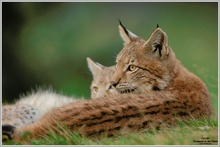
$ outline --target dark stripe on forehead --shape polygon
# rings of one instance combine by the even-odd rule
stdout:
[[[117,62],[122,62],[128,64],[131,60],[132,59],[136,58],[137,56],[136,52],[135,54],[135,49],[133,48],[127,48],[123,49],[118,55],[117,58]]]

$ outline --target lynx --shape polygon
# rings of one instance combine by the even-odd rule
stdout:
[[[161,28],[157,27],[153,32],[147,41],[144,40],[126,29],[120,22],[119,28],[121,36],[124,41],[124,47],[118,55],[116,59],[117,64],[116,69],[111,81],[113,87],[121,94],[113,95],[109,94],[109,95],[100,99],[93,99],[80,101],[68,104],[48,112],[40,121],[24,127],[16,129],[12,127],[3,127],[3,131],[11,131],[10,137],[13,137],[17,141],[22,140],[21,134],[26,131],[31,133],[32,135],[24,139],[38,138],[50,130],[54,130],[58,124],[67,126],[71,131],[81,133],[79,134],[92,137],[96,137],[104,135],[111,136],[118,134],[122,131],[132,132],[144,129],[149,129],[153,128],[160,129],[164,124],[168,126],[175,126],[178,121],[184,121],[188,119],[207,118],[214,113],[208,91],[205,85],[200,79],[185,68],[176,57],[174,52],[168,44],[168,38],[166,34]]]
[[[8,124],[12,125],[17,128],[22,127],[35,122],[41,118],[44,114],[53,109],[62,106],[71,102],[75,102],[80,100],[73,97],[70,97],[66,96],[56,93],[51,89],[43,90],[44,89],[40,89],[36,91],[38,92],[33,92],[20,98],[19,100],[14,103],[16,104],[11,104],[3,105],[2,110],[2,124]],[[87,58],[87,63],[89,68],[92,73],[93,77],[93,80],[91,86],[91,98],[94,99],[100,97],[105,97],[105,94],[117,92],[117,91],[110,87],[110,79],[116,69],[112,66],[113,67],[106,67],[98,63],[96,63],[89,58]]]

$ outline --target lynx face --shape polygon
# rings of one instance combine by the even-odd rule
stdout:
[[[108,67],[106,67],[98,63],[96,63],[89,58],[87,58],[87,62],[90,70],[91,71],[93,76],[93,80],[90,87],[91,91],[91,98],[93,99],[106,97],[106,96],[111,94],[112,95],[119,93],[112,87],[110,82],[113,75],[115,71],[115,67],[114,66]]]
[[[125,45],[122,51],[118,55],[116,59],[116,71],[112,79],[112,85],[116,88],[118,92],[123,93],[130,93],[128,92],[137,93],[145,93],[149,91],[156,90],[161,90],[167,87],[172,76],[169,70],[170,66],[173,56],[175,56],[168,46],[168,40],[165,32],[162,31],[162,29],[158,28],[151,34],[150,38],[146,41],[138,37],[129,31],[125,29],[125,28],[121,23],[119,26],[120,33],[122,37],[125,42]]]

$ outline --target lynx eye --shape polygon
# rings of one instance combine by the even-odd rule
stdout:
[[[128,70],[129,71],[134,71],[138,68],[137,67],[133,65],[129,65]]]
[[[93,86],[93,93],[97,93],[98,91],[98,87],[97,86]]]

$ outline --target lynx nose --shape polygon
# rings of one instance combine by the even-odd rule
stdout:
[[[111,86],[116,87],[118,83],[117,83],[113,81],[111,81]]]
[[[111,87],[112,85],[115,89],[121,79],[119,79],[118,82],[111,81]]]

